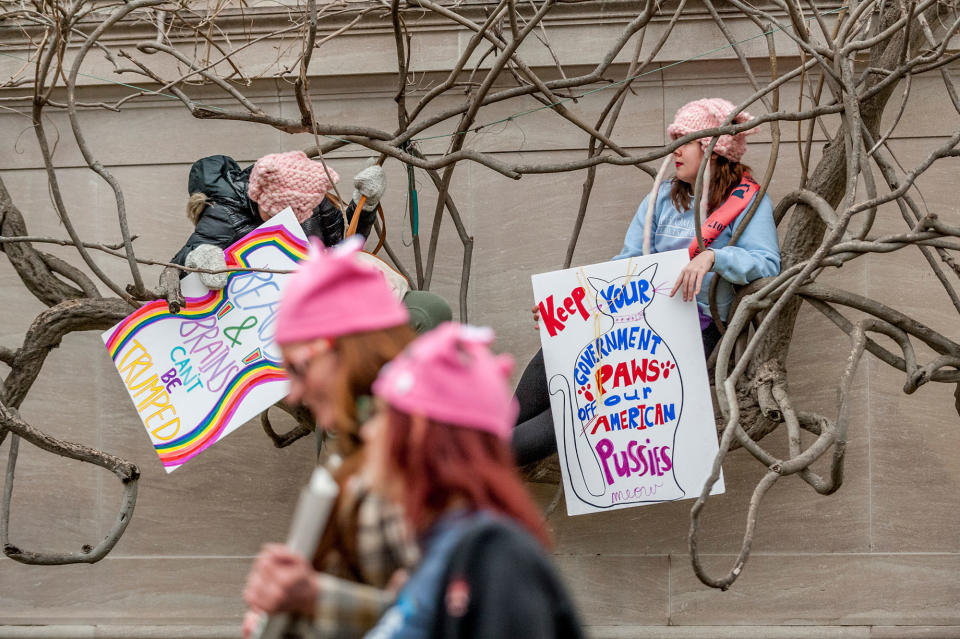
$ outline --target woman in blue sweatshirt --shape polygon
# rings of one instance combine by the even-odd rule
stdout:
[[[681,272],[669,295],[680,293],[685,301],[697,298],[705,356],[709,356],[722,336],[711,318],[709,299],[712,278],[719,276],[716,294],[717,309],[722,320],[726,320],[734,295],[734,286],[777,275],[780,268],[780,253],[770,197],[764,195],[745,227],[741,230],[759,190],[747,166],[740,161],[746,149],[746,137],[751,131],[718,137],[704,175],[704,184],[710,184],[701,197],[701,229],[706,249],[702,251],[698,248],[691,200],[698,170],[711,138],[699,138],[679,147],[664,161],[651,192],[640,205],[627,231],[622,249],[613,260],[679,249],[688,249],[691,259]],[[542,351],[530,361],[515,391],[521,408],[513,436],[513,448],[520,466],[539,460],[557,451]],[[720,126],[736,107],[720,97],[693,101],[681,107],[667,130],[672,140],[694,132]],[[673,179],[661,183],[663,173],[671,158],[677,171]],[[747,122],[750,118],[748,113],[739,113],[733,123]],[[739,231],[740,235],[735,245],[729,244],[734,234]]]

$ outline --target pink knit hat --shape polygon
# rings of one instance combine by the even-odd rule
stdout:
[[[518,413],[518,405],[511,390],[509,379],[514,360],[508,355],[495,356],[489,349],[494,337],[492,329],[447,322],[420,337],[382,369],[372,388],[373,392],[396,409],[409,414],[418,414],[437,421],[490,433],[502,439],[509,439]]]
[[[323,166],[310,160],[302,150],[265,155],[256,162],[250,176],[248,191],[249,197],[257,203],[264,218],[268,219],[288,206],[292,208],[299,222],[303,222],[310,217],[314,208],[321,202],[332,185]],[[339,176],[330,168],[330,177],[335,184],[339,181]]]
[[[687,103],[678,110],[672,123],[668,126],[667,131],[672,140],[694,132],[717,127],[736,109],[735,105],[723,98],[706,98]],[[746,150],[746,136],[755,133],[755,128],[735,135],[721,135],[712,151],[734,162],[739,162]],[[733,123],[742,123],[751,120],[752,116],[745,112],[741,112],[734,118]],[[705,151],[711,138],[707,137],[699,140]]]
[[[408,323],[408,312],[393,292],[380,271],[361,262],[356,254],[362,244],[361,240],[351,238],[331,249],[325,249],[318,239],[312,237],[312,248],[307,259],[301,263],[284,290],[277,313],[275,339],[281,345],[323,338],[334,338],[344,335],[399,326]]]

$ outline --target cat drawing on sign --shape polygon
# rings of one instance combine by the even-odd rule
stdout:
[[[625,504],[668,501],[683,498],[686,493],[677,482],[673,466],[676,432],[682,412],[683,392],[680,372],[671,349],[647,321],[647,311],[656,296],[653,280],[658,265],[654,264],[637,274],[624,276],[607,281],[593,277],[587,278],[593,290],[597,335],[579,351],[570,376],[559,374],[550,379],[551,393],[563,395],[563,461],[575,496],[585,503],[602,508]]]

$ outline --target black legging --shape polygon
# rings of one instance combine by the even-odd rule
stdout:
[[[515,391],[520,407],[517,423],[513,432],[512,446],[518,465],[522,466],[543,459],[557,451],[557,447],[542,349],[528,362]],[[721,337],[720,332],[712,322],[702,333],[705,354],[708,358]]]

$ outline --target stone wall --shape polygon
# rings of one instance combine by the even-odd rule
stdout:
[[[686,547],[690,501],[568,519],[562,504],[549,520],[557,541],[555,555],[596,637],[960,637],[960,512],[958,508],[960,431],[951,388],[931,384],[906,397],[900,376],[867,354],[855,378],[844,487],[833,497],[820,497],[799,480],[781,480],[765,500],[752,557],[732,591],[706,589],[692,574]],[[253,421],[170,476],[158,462],[97,334],[72,334],[52,353],[21,412],[26,420],[56,437],[89,444],[138,463],[143,473],[135,516],[113,553],[96,565],[31,567],[0,560],[0,637],[235,636],[243,608],[240,592],[251,558],[262,542],[283,538],[297,491],[311,470],[312,439],[276,451]],[[530,175],[515,182],[476,164],[461,164],[452,191],[476,244],[469,300],[469,321],[497,328],[500,347],[524,363],[539,345],[530,325],[530,274],[561,267],[585,173]],[[131,103],[119,113],[84,109],[79,117],[94,151],[122,182],[140,255],[163,259],[174,253],[191,229],[183,214],[189,164],[200,156],[225,152],[245,164],[266,153],[311,146],[313,140],[257,125],[194,120],[176,100],[154,97]],[[114,519],[121,492],[112,476],[89,465],[62,460],[23,444],[17,474],[10,541],[26,548],[73,550],[102,538]],[[316,111],[324,121],[350,121],[391,129],[395,121],[393,41],[380,23],[364,23],[314,59]],[[672,112],[687,100],[714,94],[739,99],[751,92],[739,66],[725,49],[638,79],[621,116],[616,139],[632,150],[661,144]],[[907,311],[954,339],[960,338],[955,313],[917,250],[862,258],[823,279]],[[25,100],[0,111],[0,170],[33,235],[66,236],[53,211]],[[803,312],[791,349],[790,387],[801,408],[835,414],[837,382],[848,351],[847,339],[815,311]],[[634,168],[603,166],[574,263],[599,262],[618,252],[624,229],[652,181]],[[55,158],[59,179],[74,220],[85,239],[116,242],[114,201],[107,185],[83,165],[64,116],[51,110],[49,130],[61,134]],[[710,499],[701,546],[713,571],[727,570],[739,547],[749,497],[764,468],[740,450],[724,464],[727,493]],[[586,136],[572,126],[542,112],[492,127],[472,142],[476,147],[529,161],[582,158]],[[547,28],[563,63],[588,68],[636,7],[628,2],[565,7]],[[893,144],[905,163],[914,163],[956,127],[956,116],[938,80],[918,78]],[[26,292],[8,264],[0,259],[0,343],[14,347],[42,306]],[[416,35],[413,67],[427,84],[449,65],[466,40],[460,33],[423,24]],[[659,58],[661,66],[712,50],[724,42],[703,11],[693,8]],[[928,209],[957,223],[956,162],[941,161],[920,180]],[[446,219],[433,288],[456,305],[461,259],[460,242]],[[384,202],[392,241],[410,263],[403,222],[405,171],[395,160],[386,162],[391,187]],[[770,194],[776,199],[795,187],[798,170],[796,125],[786,125]],[[288,88],[257,82],[244,92],[271,113],[295,112]],[[115,99],[124,94],[93,57],[82,99]],[[370,154],[352,146],[329,157],[347,182]],[[752,138],[746,159],[762,174],[770,147],[767,129]],[[875,234],[905,231],[898,210],[882,208]],[[522,102],[482,110],[480,122],[494,121],[534,103]],[[434,205],[432,185],[419,173],[422,217],[429,221]],[[601,91],[571,107],[591,120],[607,95]],[[97,255],[104,271],[124,281],[125,262]],[[530,50],[529,56],[549,74],[547,52]],[[224,99],[197,90],[198,101],[224,106]],[[544,504],[552,497],[552,485],[533,486]],[[790,84],[780,99],[795,104],[799,87]],[[781,433],[769,437],[766,446],[786,451]],[[761,40],[746,46],[750,56],[765,56]],[[20,63],[0,58],[0,76]],[[271,43],[246,55],[252,65]],[[608,75],[621,78],[626,66],[618,62]],[[754,35],[746,24],[734,24],[740,36]],[[12,34],[3,33],[4,51],[11,51]]]

